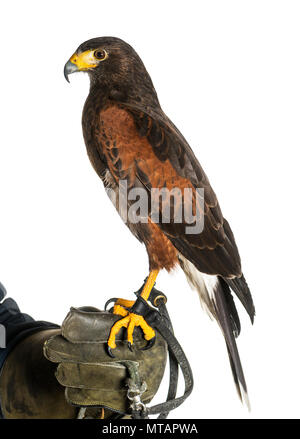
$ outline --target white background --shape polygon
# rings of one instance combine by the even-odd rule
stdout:
[[[130,298],[147,274],[148,264],[145,250],[131,235],[115,212],[87,158],[81,130],[81,112],[88,90],[88,78],[85,74],[71,75],[71,86],[63,79],[63,66],[80,43],[92,37],[108,35],[117,36],[129,42],[141,56],[153,80],[163,108],[190,143],[206,172],[218,196],[224,215],[230,222],[241,253],[244,271],[255,300],[257,317],[253,328],[241,307],[242,332],[238,342],[253,408],[250,414],[239,402],[234,388],[225,346],[219,328],[203,313],[196,293],[190,290],[182,272],[160,275],[156,286],[168,295],[170,311],[177,335],[191,363],[194,374],[195,388],[189,400],[172,414],[171,418],[299,418],[300,361],[299,348],[300,321],[299,266],[299,188],[298,183],[300,135],[299,125],[300,107],[300,6],[298,1],[140,1],[7,1],[1,3],[0,58],[1,133],[0,142],[0,279],[23,310],[36,318],[61,323],[70,306],[92,305],[102,307],[107,298],[114,296]],[[155,402],[165,396],[165,387]]]

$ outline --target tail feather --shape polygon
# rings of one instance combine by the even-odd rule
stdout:
[[[218,280],[221,284],[227,306],[228,311],[230,318],[232,329],[235,337],[237,338],[240,333],[241,329],[240,321],[233,297],[231,293],[230,289],[224,279],[218,276]]]
[[[250,407],[249,400],[247,394],[247,387],[237,346],[234,333],[232,329],[232,324],[230,319],[230,315],[227,302],[225,297],[224,290],[224,286],[219,280],[214,291],[214,295],[215,299],[214,303],[216,311],[217,319],[225,339],[226,344],[228,352],[233,376],[236,386],[238,394],[241,400],[245,402],[250,411]]]
[[[180,264],[187,277],[189,284],[198,291],[201,303],[204,307],[210,316],[216,319],[224,336],[229,357],[233,377],[239,397],[247,406],[250,411],[250,405],[247,392],[247,387],[235,338],[239,335],[241,327],[239,318],[227,280],[217,276],[207,275],[199,272],[193,264],[181,255],[179,255]]]
[[[236,294],[246,310],[250,318],[252,323],[253,323],[255,314],[255,309],[252,297],[248,286],[245,277],[242,275],[241,277],[231,278],[224,278],[224,280],[234,292]]]

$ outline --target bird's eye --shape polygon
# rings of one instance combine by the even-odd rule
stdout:
[[[102,60],[106,58],[107,54],[107,52],[103,49],[98,49],[94,51],[94,57],[99,60]]]

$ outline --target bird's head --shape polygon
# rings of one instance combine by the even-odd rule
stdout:
[[[69,75],[76,72],[88,72],[92,86],[104,90],[126,96],[131,94],[138,95],[140,87],[143,87],[144,91],[156,99],[156,93],[149,75],[143,63],[140,58],[132,47],[121,39],[113,37],[102,37],[89,40],[80,45],[65,65],[64,70],[65,79],[69,82]]]

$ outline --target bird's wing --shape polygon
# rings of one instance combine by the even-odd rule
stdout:
[[[242,275],[240,258],[233,234],[228,223],[223,217],[217,198],[204,172],[190,147],[179,131],[163,113],[153,113],[151,109],[145,110],[134,107],[121,105],[102,116],[101,125],[106,140],[104,148],[109,168],[116,179],[126,178],[132,187],[142,184],[149,191],[154,188],[160,189],[165,187],[170,190],[178,187],[182,195],[185,187],[191,189],[193,195],[191,199],[193,214],[198,206],[204,215],[203,232],[187,234],[186,227],[191,225],[184,221],[176,224],[175,215],[181,207],[182,197],[175,195],[170,202],[170,222],[163,222],[160,217],[158,225],[181,254],[193,263],[200,272],[223,277],[238,296],[252,319],[254,314],[254,308],[250,293]],[[195,194],[197,188],[204,190],[204,203],[202,206]],[[108,119],[108,124],[110,131],[106,129],[105,119]],[[160,210],[164,209],[161,203]]]

